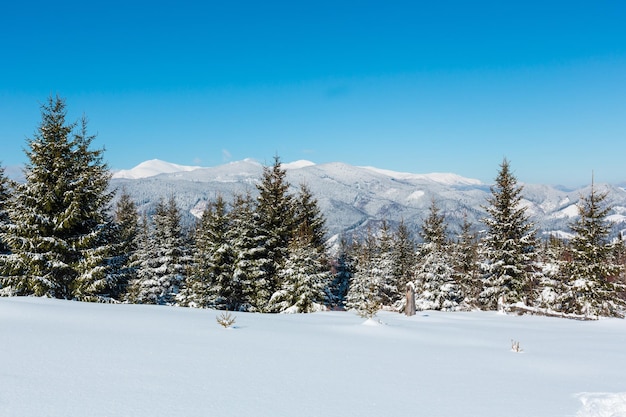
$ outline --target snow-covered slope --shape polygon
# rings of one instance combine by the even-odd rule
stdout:
[[[455,185],[482,185],[479,180],[467,178],[451,173],[441,173],[419,174],[399,172],[371,167],[363,167],[365,168],[388,176],[392,178],[408,180],[414,179],[415,180],[421,180],[425,179],[442,184]]]
[[[2,363],[0,382],[0,416],[15,417],[93,417],[116,416],[149,417],[191,416],[303,417],[316,416],[542,417],[569,416],[574,417],[625,416],[626,320],[615,319],[587,322],[531,316],[508,316],[490,312],[452,313],[424,312],[410,318],[394,313],[379,313],[379,321],[367,322],[351,312],[327,312],[304,315],[271,315],[236,313],[235,328],[225,329],[216,324],[217,311],[154,306],[95,304],[36,298],[0,298],[0,324]],[[511,351],[512,341],[519,341],[522,353]]]
[[[360,167],[338,162],[314,165],[310,160],[283,164],[294,194],[301,184],[306,184],[315,195],[326,218],[330,236],[341,233],[360,234],[374,223],[386,220],[392,226],[403,220],[414,234],[419,230],[433,198],[445,215],[451,232],[455,233],[464,216],[478,228],[482,227],[480,221],[485,216],[484,207],[490,192],[489,185],[453,174],[422,174],[402,173],[370,167]],[[256,195],[256,184],[262,175],[263,167],[260,163],[249,159],[206,168],[188,167],[172,172],[177,166],[173,164],[146,163],[153,175],[148,177],[148,171],[141,165],[131,170],[134,176],[123,177],[118,173],[112,183],[113,187],[124,187],[140,205],[142,210],[149,212],[159,199],[174,195],[181,209],[192,219],[191,213],[197,216],[202,212],[207,202],[219,195],[230,201],[235,194],[249,193]],[[588,195],[590,189],[567,190],[540,184],[524,184],[524,203],[532,220],[542,232],[564,235],[569,231],[568,225],[578,213],[576,204],[582,196]],[[610,219],[616,221],[615,234],[626,228],[626,191],[620,187],[596,184],[600,189],[609,191],[608,204],[613,208]]]

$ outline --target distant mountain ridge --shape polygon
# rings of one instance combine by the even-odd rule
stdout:
[[[455,234],[465,214],[480,231],[487,198],[490,194],[490,185],[450,173],[412,174],[367,167],[360,167],[338,162],[319,164],[308,161],[297,161],[282,164],[294,194],[302,183],[307,184],[317,199],[320,207],[326,218],[329,237],[342,234],[361,234],[369,227],[386,220],[392,227],[402,221],[417,235],[431,202],[435,201],[445,215],[451,235]],[[196,167],[179,165],[157,160],[147,161],[132,169],[114,173],[111,186],[118,189],[125,188],[134,199],[142,212],[150,213],[159,199],[174,196],[189,223],[201,214],[207,203],[220,195],[230,202],[235,195],[249,193],[256,196],[256,185],[262,175],[264,165],[250,158],[212,167]],[[567,190],[548,185],[519,183],[524,186],[523,201],[540,232],[568,236],[569,230],[568,224],[578,215],[576,204],[580,197],[589,194],[589,186],[574,190]],[[622,187],[605,184],[595,184],[610,193],[606,201],[612,208],[609,218],[614,224],[614,234],[626,233],[626,191]]]
[[[113,173],[113,178],[139,179],[152,177],[164,174],[188,173],[194,171],[200,171],[204,174],[213,171],[233,171],[233,167],[248,167],[242,170],[250,172],[249,168],[254,167],[258,167],[263,168],[262,164],[252,159],[246,159],[228,163],[215,167],[188,166],[176,164],[156,159],[152,159],[141,163],[129,170],[120,170]],[[408,173],[382,169],[374,167],[365,166],[360,168],[379,173],[393,178],[409,180],[412,179],[425,179],[445,184],[457,184],[480,185],[481,181],[474,179],[467,178],[451,173],[442,173],[420,174]],[[281,167],[287,171],[315,166],[318,165],[313,162],[306,160],[300,160],[289,163],[282,163]]]

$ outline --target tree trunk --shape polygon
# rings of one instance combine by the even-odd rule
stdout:
[[[405,314],[408,316],[412,316],[416,314],[415,295],[415,288],[413,283],[409,282],[406,286],[406,293]]]

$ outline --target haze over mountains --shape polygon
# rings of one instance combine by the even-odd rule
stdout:
[[[338,162],[317,165],[307,160],[281,164],[287,173],[287,179],[295,194],[301,184],[306,184],[317,199],[320,207],[326,218],[329,238],[344,233],[349,235],[363,233],[367,228],[385,220],[393,227],[402,220],[417,235],[433,199],[445,215],[451,234],[455,234],[465,214],[478,231],[483,227],[479,220],[485,216],[484,207],[490,194],[490,185],[450,173],[415,174],[397,172],[370,167],[360,167]],[[199,217],[207,203],[220,195],[229,202],[234,195],[248,193],[256,195],[256,184],[262,176],[263,165],[253,160],[248,159],[211,167],[197,167],[183,166],[158,160],[145,161],[132,169],[115,172],[110,185],[117,189],[125,189],[134,199],[142,212],[150,213],[159,199],[174,196],[184,215],[184,219],[189,225],[194,216]],[[562,236],[569,236],[569,224],[578,214],[576,205],[580,198],[589,194],[589,186],[571,190],[540,184],[524,184],[518,179],[523,187],[524,204],[528,207],[528,212],[542,234],[552,233]],[[608,192],[607,202],[611,208],[609,219],[614,222],[614,236],[626,234],[626,191],[623,187],[607,184],[596,184],[597,189]],[[494,179],[499,167],[494,166]]]

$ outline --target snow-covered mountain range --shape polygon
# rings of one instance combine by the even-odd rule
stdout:
[[[330,236],[346,233],[361,233],[369,226],[385,220],[393,226],[403,220],[415,234],[419,230],[433,199],[445,215],[451,233],[456,233],[465,213],[478,231],[482,226],[479,220],[485,216],[484,206],[490,193],[490,185],[449,173],[418,174],[397,172],[370,167],[360,167],[338,162],[317,165],[307,160],[281,164],[287,173],[287,179],[296,194],[300,184],[305,183],[314,194],[327,220],[327,226]],[[213,167],[195,167],[178,165],[158,160],[145,161],[132,169],[114,173],[111,185],[117,189],[125,189],[134,198],[142,212],[150,213],[158,200],[173,195],[188,221],[201,214],[207,202],[219,195],[230,201],[234,195],[247,193],[256,194],[255,184],[261,179],[263,165],[250,158]],[[568,225],[577,214],[577,203],[581,196],[589,195],[589,186],[573,190],[538,184],[523,184],[524,203],[541,233],[552,233],[567,236],[569,229]],[[599,189],[608,192],[607,202],[612,208],[609,219],[615,223],[615,235],[626,232],[626,189],[608,184],[595,184]]]

